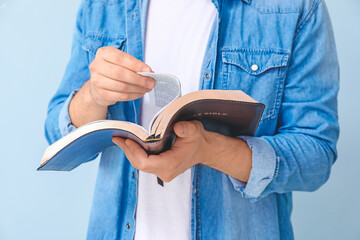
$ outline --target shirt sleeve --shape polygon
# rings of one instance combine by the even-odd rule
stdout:
[[[73,131],[77,128],[72,124],[68,109],[70,103],[73,97],[77,91],[73,91],[70,95],[66,100],[63,105],[63,106],[60,111],[59,116],[59,127],[61,135],[64,136]]]
[[[90,78],[89,63],[87,52],[82,47],[84,43],[84,39],[82,27],[82,7],[80,7],[77,16],[75,29],[73,35],[73,41],[72,45],[71,56],[65,71],[63,78],[57,91],[49,103],[47,117],[45,123],[45,135],[50,145],[76,128],[71,123],[68,111],[68,106],[76,90],[81,88],[84,83]]]
[[[72,99],[78,90],[74,90],[66,100],[63,105],[59,113],[59,127],[61,135],[64,136],[75,130],[76,128],[72,123],[68,109],[69,109],[69,105]],[[111,120],[111,116],[108,110],[107,115],[107,120]]]
[[[252,168],[249,179],[247,183],[240,181],[230,176],[229,177],[235,189],[241,193],[245,197],[251,199],[257,199],[263,193],[265,189],[269,184],[277,175],[279,167],[279,157],[277,157],[275,152],[272,146],[265,140],[261,138],[242,136],[238,138],[240,138],[247,142],[248,145],[252,152]]]
[[[285,83],[284,94],[279,113],[277,131],[275,136],[243,137],[252,151],[252,169],[247,183],[229,177],[235,189],[245,197],[253,201],[260,199],[272,193],[284,193],[292,191],[314,191],[326,182],[329,177],[331,168],[337,157],[336,144],[339,134],[339,130],[337,110],[337,95],[339,88],[339,69],[331,24],[325,4],[321,1],[315,1],[313,8],[300,22],[295,37],[293,50]]]

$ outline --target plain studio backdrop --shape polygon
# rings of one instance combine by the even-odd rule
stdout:
[[[42,154],[47,145],[44,136],[44,122],[46,115],[47,103],[57,89],[70,55],[72,36],[76,13],[81,0],[65,0],[59,1],[37,0],[32,1],[18,0],[0,0],[0,137],[0,240],[17,240],[21,239],[42,240],[85,239],[97,169],[98,160],[86,164],[71,172],[36,172]],[[360,87],[359,65],[360,47],[360,0],[339,1],[328,0],[327,3],[333,23],[341,69],[341,87],[339,97],[339,110],[341,133],[338,145],[339,158],[332,169],[330,180],[316,192],[310,193],[294,192],[294,208],[292,218],[296,239],[360,239],[360,143],[359,139],[360,131],[359,91]]]

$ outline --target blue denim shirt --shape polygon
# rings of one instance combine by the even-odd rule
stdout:
[[[240,89],[266,106],[255,137],[244,137],[252,151],[252,168],[249,181],[244,183],[214,169],[201,165],[193,166],[191,235],[193,239],[293,239],[293,233],[290,218],[292,207],[291,191],[314,191],[328,180],[331,167],[337,156],[336,147],[339,131],[337,116],[337,100],[339,72],[332,27],[325,4],[322,0],[213,0],[218,13],[212,28],[202,66],[199,89]],[[97,49],[103,46],[114,46],[143,61],[147,1],[127,0],[83,0],[77,18],[71,57],[60,86],[50,103],[46,123],[46,136],[50,144],[75,129],[69,118],[68,105],[73,95],[90,77],[89,64],[94,59]],[[103,150],[101,157],[89,225],[88,239],[132,239],[134,235],[138,172],[131,165],[120,148],[114,146]],[[108,118],[127,121],[138,122],[140,100],[120,102],[108,107]]]

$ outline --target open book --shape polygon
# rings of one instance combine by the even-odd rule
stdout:
[[[111,120],[104,120],[92,122],[80,127],[57,141],[47,148],[41,160],[41,165],[37,170],[61,170],[68,171],[73,169],[83,163],[88,161],[92,157],[106,148],[114,145],[111,138],[114,136],[131,139],[138,143],[148,154],[158,154],[171,148],[176,138],[173,127],[176,122],[183,121],[197,120],[201,122],[206,130],[213,131],[229,136],[234,137],[244,135],[250,136],[254,135],[262,114],[264,108],[263,104],[257,102],[242,91],[232,90],[203,90],[197,91],[181,96],[180,81],[174,76],[169,74],[149,73],[138,73],[154,78],[156,82],[156,86],[149,94],[150,100],[159,110],[152,120],[147,131],[139,125],[130,122]]]

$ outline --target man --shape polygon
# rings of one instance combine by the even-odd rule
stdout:
[[[101,157],[87,239],[293,239],[293,234],[290,219],[292,204],[291,191],[314,191],[327,181],[332,165],[336,159],[336,143],[339,133],[337,118],[338,66],[332,30],[325,4],[320,0],[272,1],[264,0],[181,0],[173,1],[157,0],[145,1],[125,0],[83,0],[78,15],[71,58],[59,89],[50,103],[46,126],[46,139],[51,143],[86,123],[105,118],[137,122],[146,126],[153,113],[146,94],[155,86],[153,79],[136,74],[142,71],[168,72],[180,76],[185,93],[199,89],[240,89],[266,106],[255,137],[240,136],[232,138],[204,130],[200,122],[180,122],[173,127],[178,137],[171,149],[157,156],[148,156],[134,141],[114,138],[116,146],[104,149]],[[156,184],[156,175],[166,182],[164,188]]]

